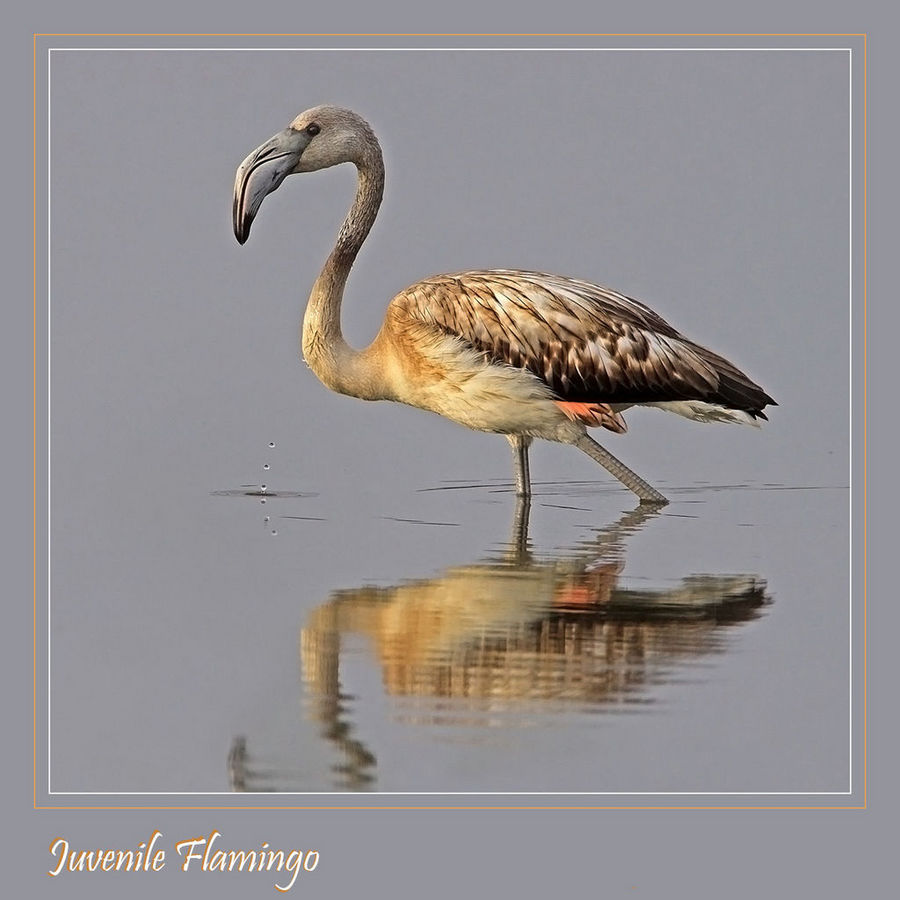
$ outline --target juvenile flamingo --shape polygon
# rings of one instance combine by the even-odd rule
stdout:
[[[383,155],[372,128],[354,111],[325,104],[300,113],[288,126],[251,153],[237,169],[233,202],[233,233],[243,245],[263,200],[291,174],[311,172],[351,161],[358,170],[357,192],[332,251],[313,286],[303,320],[302,351],[311,370],[331,390],[368,400],[392,400],[438,413],[469,428],[506,435],[513,449],[516,494],[530,496],[528,451],[534,437],[574,445],[601,464],[646,503],[667,503],[666,498],[592,439],[585,429],[597,426],[622,434],[627,428],[622,412],[632,406],[655,406],[701,422],[757,423],[774,399],[727,360],[686,338],[643,303],[596,284],[557,275],[502,269],[432,276],[414,284],[390,300],[382,327],[372,343],[360,352],[348,346],[341,332],[340,313],[344,287],[354,261],[376,218],[384,187]]]

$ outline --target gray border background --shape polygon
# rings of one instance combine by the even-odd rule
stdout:
[[[7,125],[7,196],[12,198],[4,230],[4,254],[9,254],[6,342],[2,356],[11,426],[2,445],[11,494],[4,519],[9,579],[3,683],[7,724],[4,756],[12,793],[5,812],[10,871],[4,881],[14,895],[35,897],[63,891],[68,896],[251,896],[272,894],[269,876],[181,874],[172,860],[161,875],[74,875],[48,880],[49,841],[62,834],[78,847],[133,846],[158,827],[168,848],[174,840],[220,829],[231,847],[270,844],[319,849],[323,860],[315,875],[303,876],[291,892],[343,898],[355,891],[380,887],[399,895],[454,896],[461,891],[539,896],[552,889],[590,887],[603,895],[756,896],[761,890],[838,898],[853,892],[880,895],[889,882],[888,835],[893,833],[894,766],[889,763],[895,736],[885,717],[893,672],[885,670],[896,655],[883,652],[896,612],[877,553],[892,537],[887,517],[892,491],[879,483],[879,463],[891,450],[878,413],[888,354],[879,354],[895,323],[892,304],[885,322],[886,270],[878,264],[893,233],[885,220],[898,199],[886,163],[896,158],[895,51],[887,45],[890,23],[857,7],[856,19],[828,16],[819,4],[814,14],[779,3],[770,17],[757,6],[755,22],[689,15],[683,7],[659,17],[584,16],[536,22],[480,11],[476,19],[461,12],[424,22],[422,13],[388,16],[383,10],[325,23],[291,5],[283,14],[245,15],[242,20],[179,8],[170,19],[104,15],[100,3],[7,24],[3,59]],[[30,446],[31,310],[29,134],[31,130],[31,32],[36,31],[467,31],[484,31],[867,31],[869,35],[869,257],[870,409],[870,524],[869,694],[873,705],[869,733],[869,808],[864,811],[260,811],[34,811],[31,790],[31,531]]]

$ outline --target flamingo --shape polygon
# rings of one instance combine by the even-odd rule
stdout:
[[[303,320],[302,353],[311,370],[330,390],[367,400],[391,400],[434,412],[472,429],[506,435],[513,452],[516,495],[528,498],[531,492],[528,452],[534,437],[575,446],[596,460],[646,503],[665,504],[666,498],[588,435],[587,427],[601,427],[618,434],[627,431],[622,412],[633,406],[654,406],[702,422],[733,422],[757,425],[774,400],[729,361],[683,336],[648,306],[620,293],[583,280],[539,272],[501,269],[434,275],[412,285],[390,300],[382,327],[370,345],[359,351],[348,346],[341,332],[340,317],[343,293],[352,265],[375,220],[385,188],[382,148],[369,124],[353,110],[323,104],[307,110],[245,158],[237,170],[233,198],[233,227],[238,243],[245,244],[262,201],[291,174],[312,172],[348,162],[357,166],[357,190],[334,247],[312,287]]]

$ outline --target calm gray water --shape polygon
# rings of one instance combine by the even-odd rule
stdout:
[[[411,55],[202,54],[54,53],[51,70],[50,759],[53,791],[840,791],[848,788],[849,418],[846,58],[827,54],[435,54],[425,67]],[[501,438],[473,434],[417,410],[332,396],[298,359],[296,332],[304,298],[352,195],[353,173],[342,169],[290,180],[265,205],[245,248],[230,236],[230,189],[236,163],[303,108],[325,100],[353,105],[372,120],[384,142],[388,172],[387,202],[350,281],[344,319],[350,342],[370,340],[390,295],[426,273],[484,266],[521,266],[589,278],[638,296],[691,336],[732,358],[780,402],[764,429],[698,425],[654,410],[629,412],[629,433],[605,443],[673,501],[658,515],[636,511],[632,497],[576,449],[535,447],[529,535],[517,534],[508,447]]]
[[[152,502],[144,491],[121,491],[105,527],[82,531],[73,549],[105,560],[80,588],[94,602],[67,607],[68,588],[54,591],[53,688],[54,790],[148,790],[614,791],[625,790],[834,790],[847,770],[847,667],[846,488],[765,484],[664,486],[673,500],[660,514],[635,508],[630,495],[605,482],[539,483],[533,504],[530,542],[514,539],[515,499],[501,480],[383,488],[403,470],[393,466],[357,494],[347,482],[362,471],[346,472],[341,504],[326,492],[264,498],[224,492],[189,492],[156,480],[157,508],[147,516],[133,513]],[[260,442],[270,493],[286,481],[288,447]]]

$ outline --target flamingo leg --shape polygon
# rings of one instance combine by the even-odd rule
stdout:
[[[532,441],[531,437],[522,435],[510,434],[507,437],[512,448],[513,452],[516,492],[518,497],[530,497],[531,491],[528,451]]]
[[[668,500],[660,493],[585,433],[574,442],[576,446],[604,467],[629,489],[639,497],[642,503],[667,504]]]

